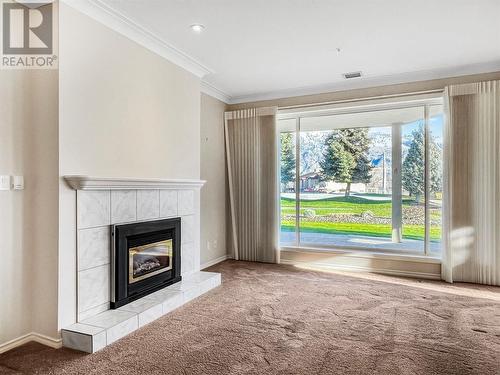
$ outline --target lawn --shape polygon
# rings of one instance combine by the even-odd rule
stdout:
[[[308,220],[308,218],[303,216],[305,209],[313,209],[316,216],[326,215],[336,213],[361,215],[364,212],[371,211],[374,216],[390,218],[392,207],[390,197],[386,200],[372,200],[359,197],[333,197],[331,198],[312,200],[301,200],[300,205],[301,222],[300,229],[303,232],[327,233],[336,234],[347,234],[364,236],[387,237],[391,237],[391,224],[385,224],[354,223],[344,222],[319,222]],[[417,225],[403,224],[403,238],[409,239],[424,240],[424,225]],[[282,214],[294,215],[295,211],[295,200],[287,198],[282,198],[281,202]],[[441,230],[440,226],[432,226],[430,230],[430,236],[432,241],[438,241],[441,237]],[[294,231],[294,221],[284,219],[281,224],[282,230],[289,231]],[[403,206],[409,206],[414,204],[414,200],[410,198],[403,198]],[[431,210],[431,218],[439,218],[441,214],[440,210]]]

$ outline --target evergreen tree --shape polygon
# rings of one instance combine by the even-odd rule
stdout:
[[[409,192],[410,196],[414,196],[416,202],[419,202],[425,190],[425,135],[423,125],[420,125],[417,129],[412,132],[412,140],[406,157],[402,166],[402,184],[405,190]],[[442,188],[442,176],[440,150],[433,137],[430,137],[429,153],[430,183],[430,188],[431,192],[439,192]]]
[[[351,129],[339,129],[332,132],[325,140],[325,151],[320,166],[323,179],[346,183],[345,197],[349,196],[352,183],[367,183],[371,180],[371,176],[370,172],[372,167],[367,154],[370,146],[370,141],[367,128],[355,128]]]
[[[295,181],[295,148],[294,133],[281,133],[281,182],[286,185],[287,184]]]

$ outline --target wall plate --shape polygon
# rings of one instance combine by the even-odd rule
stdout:
[[[0,190],[10,190],[11,188],[11,176],[7,175],[0,175]]]

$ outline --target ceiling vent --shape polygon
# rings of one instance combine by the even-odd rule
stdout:
[[[360,78],[362,75],[361,71],[359,71],[355,72],[343,73],[343,77],[346,79]]]

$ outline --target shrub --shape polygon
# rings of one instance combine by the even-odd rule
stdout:
[[[304,210],[304,217],[308,218],[312,218],[316,216],[315,210],[309,208]]]
[[[363,211],[361,214],[361,217],[366,220],[374,219],[375,215],[372,211],[368,210],[367,211]]]

